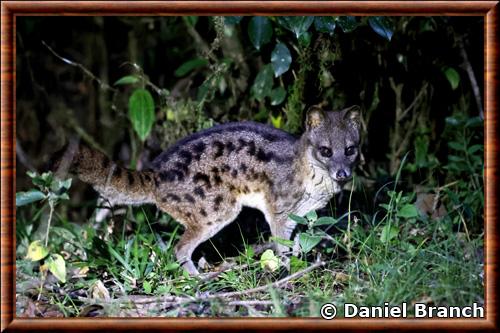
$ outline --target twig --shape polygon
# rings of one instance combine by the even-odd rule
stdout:
[[[317,261],[312,265],[302,270],[295,273],[275,282],[263,286],[245,290],[237,292],[228,292],[212,294],[205,297],[208,299],[220,298],[225,297],[231,297],[245,295],[262,291],[264,291],[270,288],[275,288],[280,286],[291,280],[299,277],[306,274],[315,269],[325,265],[325,261]]]
[[[69,117],[68,122],[68,126],[72,129],[89,145],[93,148],[99,151],[104,153],[105,149],[90,135],[77,123],[73,117]]]
[[[426,82],[421,88],[418,94],[410,105],[404,110],[402,114],[401,119],[403,119],[410,110],[413,109],[416,104],[416,103],[423,95],[427,88],[428,84]]]
[[[266,305],[271,305],[275,304],[271,301],[261,300],[246,300],[242,301],[231,301],[226,304],[234,306],[236,305],[245,306]]]
[[[211,294],[207,294],[196,297],[187,296],[183,297],[170,295],[166,296],[137,296],[131,295],[108,300],[104,299],[95,299],[84,297],[78,297],[78,300],[85,302],[94,302],[104,304],[115,304],[130,301],[137,305],[142,304],[158,303],[167,304],[175,304],[179,305],[184,303],[205,301],[224,298],[230,298],[265,291],[270,288],[275,288],[280,286],[291,280],[298,278],[312,271],[313,270],[325,265],[325,261],[317,261],[312,265],[300,271],[272,283],[259,287],[236,292],[226,292]],[[237,305],[236,301],[229,301],[228,305]],[[248,300],[248,304],[252,304]]]
[[[16,146],[16,156],[19,161],[24,167],[30,171],[37,171],[29,160],[29,158],[21,146],[20,141],[21,140],[17,139]]]
[[[51,53],[62,61],[72,66],[76,67],[80,69],[88,76],[93,80],[94,80],[98,83],[101,88],[101,89],[110,90],[114,92],[118,91],[117,90],[101,80],[96,76],[89,70],[84,66],[81,64],[68,59],[61,56],[57,53],[48,45],[43,41],[42,42],[42,43]]]
[[[482,104],[482,100],[480,90],[472,67],[465,49],[463,39],[459,37],[458,43],[460,50],[461,55],[463,59],[463,66],[467,73],[472,89],[479,115],[481,119],[484,119],[484,113]]]
[[[222,273],[232,270],[240,270],[249,266],[246,264],[238,265],[234,262],[232,263],[228,263],[225,267],[221,267],[218,271],[210,272],[201,274],[197,277],[202,281],[205,282],[210,280],[218,276]],[[275,244],[268,242],[269,243],[259,244],[252,246],[255,255],[258,255],[268,249],[272,248]]]

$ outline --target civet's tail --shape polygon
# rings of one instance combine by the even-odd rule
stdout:
[[[52,170],[56,172],[56,176],[62,177],[69,172],[75,174],[83,181],[90,184],[105,198],[113,204],[134,204],[155,203],[154,186],[154,172],[150,171],[134,171],[123,168],[112,161],[104,154],[85,145],[71,142],[54,157]]]

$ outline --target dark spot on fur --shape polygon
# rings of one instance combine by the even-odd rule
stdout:
[[[211,172],[216,174],[219,173],[219,169],[216,167],[212,167],[211,170]]]
[[[295,192],[297,193],[294,193],[292,197],[295,199],[298,199],[302,197],[303,195],[303,194],[299,192]]]
[[[230,184],[229,183],[228,188],[230,191],[234,191],[236,189],[234,185]]]
[[[145,173],[146,174],[143,174],[146,181],[149,182],[151,181],[151,176],[149,174]]]
[[[205,217],[207,216],[207,214],[205,210],[206,209],[201,208],[200,210],[200,214]]]
[[[212,223],[213,222],[209,221],[208,220],[207,225],[211,226],[209,225],[212,225]]]
[[[166,196],[166,198],[171,200],[173,201],[180,202],[181,200],[181,199],[178,195],[170,193],[169,192]]]
[[[278,136],[270,133],[264,132],[260,135],[262,135],[262,137],[268,141],[273,142],[278,140]]]
[[[227,172],[231,169],[229,165],[227,164],[223,164],[221,167],[221,171],[223,172]]]
[[[198,187],[195,187],[193,192],[195,192],[193,193],[203,199],[205,198],[205,193],[203,189],[201,187],[197,186]]]
[[[193,157],[197,160],[200,160],[201,156],[203,153],[206,147],[206,145],[204,142],[200,141],[200,142],[194,144],[193,147],[193,151],[195,152],[195,156]]]
[[[206,144],[202,141],[198,142],[193,145],[193,150],[198,154],[202,154],[204,151],[206,147]]]
[[[133,185],[135,181],[133,173],[129,171],[127,174],[128,179],[128,183],[131,187]]]
[[[231,142],[226,143],[226,148],[228,152],[228,155],[232,153],[236,148],[236,146],[232,143],[234,142],[229,141]]]
[[[238,173],[237,169],[233,169],[231,172],[231,176],[234,178],[236,178],[238,174]]]
[[[242,172],[245,173],[248,169],[247,165],[245,163],[241,163],[239,167]]]
[[[217,158],[222,156],[224,151],[224,145],[221,141],[215,140],[213,143],[215,149],[214,158],[217,159]]]
[[[207,188],[211,188],[211,185],[210,180],[208,175],[199,172],[195,174],[193,178],[193,182],[195,182],[195,183],[200,181],[205,183],[207,187]]]
[[[238,152],[240,151],[248,144],[247,141],[241,138],[239,138],[238,141],[239,147],[235,150]]]
[[[177,162],[174,163],[174,164],[177,169],[178,169],[186,175],[189,172],[188,165],[183,163]]]
[[[232,205],[236,204],[236,199],[234,198],[232,198],[230,202]]]
[[[259,161],[266,162],[266,163],[272,161],[270,160],[274,157],[274,153],[273,152],[269,152],[267,153],[261,148],[259,148],[259,149],[256,156]]]
[[[245,185],[243,188],[243,193],[248,194],[250,191],[248,187],[248,186]]]
[[[171,182],[177,180],[181,181],[184,177],[182,171],[174,169],[170,169],[172,170],[163,171],[159,173],[160,180],[164,182],[166,181]]]
[[[193,204],[195,203],[195,198],[191,195],[189,194],[185,194],[184,197],[187,201]]]
[[[250,156],[254,156],[256,152],[256,146],[254,141],[250,141],[248,144],[248,148],[247,152]]]
[[[191,218],[192,216],[193,215],[189,212],[187,212],[186,215],[187,218]]]
[[[219,206],[223,200],[223,197],[221,195],[217,195],[214,200],[214,204],[217,206]]]
[[[213,177],[214,181],[216,185],[220,185],[222,182],[222,181],[221,177],[217,174],[216,173]]]
[[[179,157],[184,160],[185,164],[189,165],[191,163],[192,159],[192,155],[189,151],[185,150],[181,150],[179,153]]]

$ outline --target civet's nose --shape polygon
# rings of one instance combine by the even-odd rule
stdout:
[[[351,174],[349,170],[340,169],[337,173],[336,176],[338,180],[345,180],[351,177]]]

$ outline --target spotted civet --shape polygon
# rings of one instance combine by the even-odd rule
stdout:
[[[358,156],[359,130],[359,109],[355,107],[335,112],[325,112],[316,106],[307,111],[304,135],[299,138],[269,126],[252,122],[244,122],[223,124],[191,135],[181,140],[153,160],[151,171],[130,171],[119,166],[100,153],[83,146],[79,147],[71,161],[71,169],[84,181],[92,184],[99,193],[113,204],[136,204],[152,203],[169,214],[185,227],[185,231],[175,249],[177,259],[190,274],[199,273],[191,259],[192,253],[198,245],[211,237],[237,217],[244,205],[261,210],[270,226],[272,235],[284,239],[289,239],[296,223],[288,218],[289,214],[303,215],[312,210],[323,207],[335,193],[341,191],[341,183],[351,178],[352,168]],[[279,244],[277,248],[280,253],[287,248]]]

